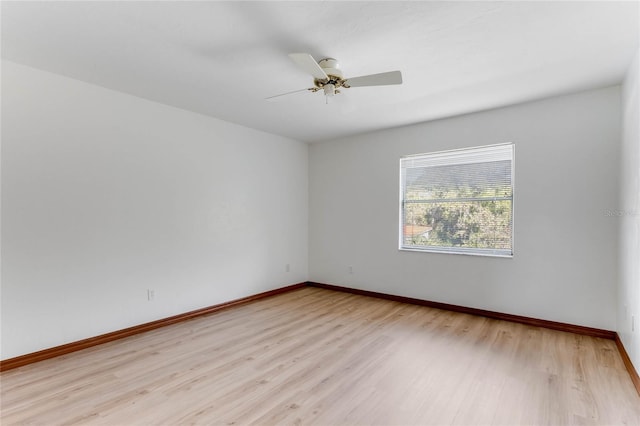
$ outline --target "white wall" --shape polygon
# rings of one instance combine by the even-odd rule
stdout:
[[[303,143],[249,129],[13,63],[2,62],[2,359],[8,358],[307,280],[308,148]],[[155,289],[155,301],[147,302],[147,289]]]
[[[622,136],[620,202],[619,215],[615,219],[619,221],[620,243],[620,274],[618,294],[618,318],[617,331],[637,371],[640,371],[640,214],[640,112],[639,101],[640,51],[627,72],[622,91],[622,115],[623,131]],[[634,317],[635,326],[632,332],[632,317]]]
[[[310,146],[310,280],[326,283],[612,330],[616,326],[617,222],[604,212],[618,205],[618,170],[620,146],[620,87],[611,87],[499,109],[342,139]],[[515,255],[512,259],[398,251],[399,158],[403,155],[498,143],[515,142]]]
[[[625,82],[622,99],[619,86],[318,144],[309,147],[304,144],[8,62],[2,64],[2,359],[8,358],[298,282],[310,280],[608,329],[616,329],[616,284],[620,270],[619,304],[618,329],[637,366],[639,354],[637,332],[632,346],[629,316],[640,309],[638,278],[638,216],[611,217],[605,212],[618,209],[638,211],[638,90],[636,61]],[[516,143],[515,258],[507,259],[398,251],[398,159],[403,155],[511,141]],[[624,111],[624,148],[620,151],[621,103]],[[618,187],[620,157],[624,159],[621,192]],[[157,300],[148,303],[146,289],[155,289]]]

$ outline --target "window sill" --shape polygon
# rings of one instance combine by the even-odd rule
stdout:
[[[481,251],[477,249],[457,249],[453,250],[449,249],[425,248],[411,247],[403,247],[399,247],[399,251],[420,252],[428,253],[449,254],[461,255],[476,256],[488,257],[509,258],[513,258],[513,253],[502,253],[496,252],[491,250]]]

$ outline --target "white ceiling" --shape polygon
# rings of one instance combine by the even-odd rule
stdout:
[[[14,2],[2,1],[2,58],[261,130],[309,142],[320,141],[353,134],[471,112],[578,90],[620,83],[638,44],[639,2],[400,2],[363,1],[247,2]],[[302,92],[267,103],[266,97],[312,86],[312,79],[299,70],[286,55],[292,52],[308,52],[316,58],[337,57],[346,77],[396,70],[403,71],[404,85],[347,89],[326,105],[322,93]]]

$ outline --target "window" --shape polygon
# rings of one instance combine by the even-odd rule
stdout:
[[[400,163],[401,174],[400,249],[437,252],[511,257],[513,253],[513,163],[514,147],[512,143],[415,155],[401,158]]]

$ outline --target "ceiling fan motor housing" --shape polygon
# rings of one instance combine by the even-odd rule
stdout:
[[[339,64],[337,60],[332,58],[325,58],[318,62],[319,65],[325,72],[330,78],[332,80],[343,80],[343,73],[339,68]]]

